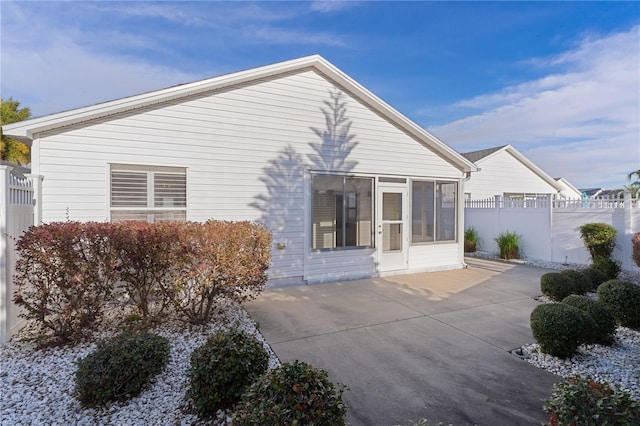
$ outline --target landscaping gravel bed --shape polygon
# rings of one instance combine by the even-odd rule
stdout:
[[[129,425],[140,424],[169,425],[225,425],[229,423],[231,413],[219,411],[218,418],[205,422],[198,419],[185,397],[188,384],[187,371],[192,351],[205,342],[207,335],[234,325],[243,330],[256,335],[264,344],[270,356],[270,369],[281,364],[242,306],[229,304],[226,317],[207,326],[190,329],[180,324],[165,324],[151,331],[169,339],[171,346],[171,360],[165,371],[156,378],[155,382],[138,397],[122,403],[114,403],[102,408],[84,409],[73,395],[75,366],[75,360],[86,356],[94,349],[97,338],[110,336],[109,332],[103,330],[91,341],[71,347],[36,349],[34,344],[13,339],[4,347],[0,347],[0,425],[84,425],[107,424]],[[16,338],[30,333],[27,327]]]
[[[572,357],[564,360],[541,352],[538,343],[523,345],[521,349],[525,359],[532,364],[565,378],[578,374],[582,376],[590,376],[598,380],[607,382],[621,389],[629,391],[636,399],[640,400],[640,332],[622,327],[617,327],[615,343],[611,346],[595,345],[582,345]],[[570,264],[564,264],[531,260],[526,260],[518,262],[542,268],[557,270],[574,269],[584,269],[586,265]],[[628,281],[640,285],[640,273],[633,271],[622,271],[618,279]],[[470,257],[498,260],[494,254],[483,252],[467,253]],[[535,298],[546,303],[551,301],[544,296]],[[590,298],[596,298],[595,293],[589,293]]]
[[[527,361],[536,366],[565,378],[578,374],[582,376],[590,376],[600,381],[605,381],[616,387],[629,391],[636,399],[640,400],[640,332],[619,326],[616,332],[616,341],[612,346],[594,345],[583,345],[579,347],[576,354],[566,360],[542,353],[537,343],[522,346],[524,357]]]

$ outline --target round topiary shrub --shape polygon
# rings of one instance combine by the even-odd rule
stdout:
[[[336,426],[345,425],[346,406],[342,399],[342,394],[346,388],[340,385],[336,387],[328,378],[327,372],[300,361],[294,361],[270,371],[253,384],[243,396],[240,404],[233,418],[233,425],[301,425]]]
[[[573,280],[569,277],[561,273],[551,272],[541,276],[541,290],[543,294],[555,301],[560,301],[569,295],[576,293],[576,286]]]
[[[600,285],[597,292],[598,296],[598,300],[608,307],[612,312],[618,324],[625,327],[640,330],[640,286],[634,284],[629,282],[616,280],[610,280]]]
[[[573,280],[575,287],[575,293],[581,295],[593,290],[592,289],[593,285],[590,278],[582,272],[575,270],[570,269],[560,272],[564,275],[568,277]]]
[[[585,343],[594,343],[606,345],[610,345],[614,342],[614,338],[616,329],[616,322],[612,312],[602,303],[585,296],[575,295],[571,295],[563,299],[562,303],[575,307],[587,314],[592,318],[595,323],[595,327],[585,339]]]
[[[590,291],[596,291],[599,285],[607,281],[608,279],[606,275],[600,271],[596,269],[588,268],[581,271],[584,275],[589,277],[592,284]]]
[[[205,343],[193,351],[188,372],[190,387],[187,392],[187,397],[193,399],[198,413],[204,417],[210,417],[215,415],[218,409],[226,409],[237,403],[248,386],[268,369],[269,356],[261,343],[253,336],[245,332],[235,329],[229,331],[217,333],[209,337]]]
[[[77,361],[77,367],[75,375],[75,390],[81,403],[88,406],[101,404],[108,401],[123,400],[139,395],[145,386],[166,367],[170,356],[170,344],[166,338],[147,332],[124,332],[112,338],[99,341],[96,349],[84,358]]]
[[[537,306],[532,312],[530,318],[530,324],[534,337],[540,346],[542,352],[558,357],[563,358],[571,356],[576,350],[579,345],[585,342],[585,337],[589,335],[595,326],[593,319],[575,307],[566,304],[558,303],[550,303]]]
[[[596,258],[591,266],[591,268],[595,269],[601,272],[610,280],[616,279],[621,271],[621,264],[617,261],[610,258]]]

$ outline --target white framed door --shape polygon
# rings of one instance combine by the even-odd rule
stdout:
[[[408,228],[408,189],[400,187],[392,187],[378,186],[377,191],[376,216],[377,222],[376,237],[376,241],[378,260],[378,268],[379,272],[402,270],[407,268],[408,250],[408,234],[410,231]]]

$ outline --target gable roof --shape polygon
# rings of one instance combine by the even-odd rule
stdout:
[[[537,175],[543,180],[559,192],[565,189],[553,178],[532,162],[515,148],[511,144],[477,151],[460,154],[469,160],[481,166],[481,163],[501,152],[507,152]]]
[[[489,155],[502,149],[506,147],[506,145],[502,146],[475,151],[460,154],[474,163],[484,158]]]
[[[561,185],[566,186],[566,188],[576,193],[581,194],[582,192],[573,185],[565,178],[559,177],[561,178],[555,178],[556,181]]]
[[[4,134],[27,143],[31,142],[40,133],[102,118],[124,112],[211,91],[305,70],[313,69],[341,87],[385,118],[464,172],[477,171],[477,166],[402,114],[319,55],[305,57],[189,83],[76,109],[2,126]]]

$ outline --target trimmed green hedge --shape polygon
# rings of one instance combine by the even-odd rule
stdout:
[[[190,386],[186,395],[193,400],[200,415],[206,417],[215,416],[218,409],[225,409],[229,408],[238,402],[245,391],[255,380],[267,370],[269,357],[262,344],[253,336],[236,329],[225,332],[219,332],[209,337],[205,344],[195,349],[191,355],[188,373]]]
[[[598,299],[611,310],[618,324],[625,327],[640,330],[640,286],[634,284],[629,282],[616,280],[611,280],[602,284],[598,289]]]
[[[530,324],[534,337],[540,346],[542,352],[562,358],[566,358],[572,355],[576,350],[579,345],[585,342],[592,331],[596,326],[594,321],[589,316],[573,306],[561,303],[549,303],[537,306],[532,312],[530,318]]]
[[[543,294],[555,301],[560,301],[569,295],[576,293],[576,286],[573,280],[569,276],[556,272],[550,272],[541,276],[541,290]]]
[[[565,275],[572,279],[574,283],[575,287],[575,294],[583,295],[589,291],[592,291],[593,285],[592,281],[587,275],[580,271],[569,269],[561,272],[561,274]]]
[[[614,342],[616,327],[616,322],[612,312],[607,306],[600,302],[581,295],[571,295],[563,299],[562,303],[575,307],[587,314],[592,318],[596,326],[588,335],[585,343],[594,343],[606,345],[610,345]]]
[[[78,360],[75,376],[75,391],[82,404],[88,406],[98,405],[109,401],[120,400],[127,400],[140,394],[144,387],[148,385],[154,377],[164,370],[169,361],[170,353],[170,344],[166,338],[151,333],[143,332],[131,333],[125,332],[110,339],[103,339],[97,343],[97,348],[84,358]]]

